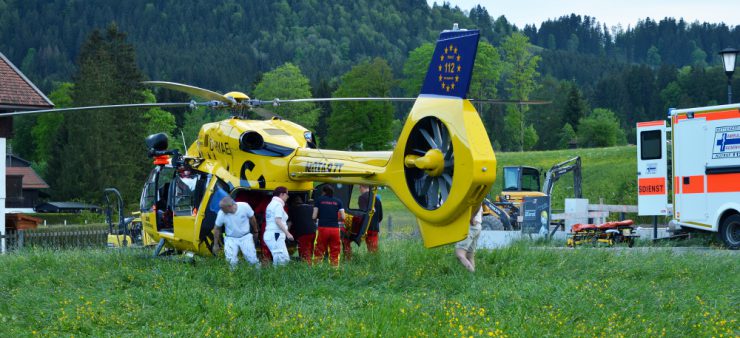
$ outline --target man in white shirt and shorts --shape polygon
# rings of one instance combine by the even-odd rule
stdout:
[[[470,225],[467,237],[456,244],[455,249],[456,256],[463,266],[471,272],[475,272],[475,252],[477,248],[477,242],[482,229],[482,207],[480,204],[477,209],[471,214]]]
[[[236,202],[230,197],[226,195],[219,203],[220,209],[215,220],[213,253],[216,253],[220,248],[222,228],[225,228],[224,250],[225,257],[232,269],[235,268],[238,262],[238,254],[240,250],[245,259],[252,265],[257,266],[259,262],[256,255],[256,251],[253,238],[253,233],[256,233],[257,225],[253,210],[248,203],[240,202]]]

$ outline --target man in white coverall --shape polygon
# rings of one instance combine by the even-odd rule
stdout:
[[[285,203],[289,196],[287,188],[280,186],[273,191],[273,197],[266,209],[265,215],[266,221],[265,233],[263,235],[263,239],[271,252],[273,259],[273,265],[285,265],[291,260],[285,242],[286,238],[293,241],[293,236],[289,231],[287,223],[288,219],[288,215],[285,211]]]
[[[238,262],[238,253],[241,251],[246,260],[251,264],[257,266],[258,262],[252,233],[256,233],[257,225],[253,210],[248,203],[240,202],[236,202],[230,197],[226,195],[219,203],[220,209],[215,220],[213,252],[216,253],[220,248],[222,230],[225,226],[224,252],[227,262],[230,264],[231,268],[235,268]]]

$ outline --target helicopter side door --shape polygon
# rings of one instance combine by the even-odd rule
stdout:
[[[186,170],[175,175],[171,182],[168,203],[168,209],[173,213],[173,230],[175,238],[182,241],[193,243],[193,249],[195,249],[195,244],[199,239],[199,235],[196,230],[196,221],[198,214],[198,209],[203,198],[208,179],[208,175],[201,173],[193,172]]]
[[[140,207],[143,229],[154,236],[157,232],[172,232],[172,213],[168,206],[168,200],[170,184],[174,175],[174,168],[165,166],[156,166],[151,172],[145,184],[140,200]]]

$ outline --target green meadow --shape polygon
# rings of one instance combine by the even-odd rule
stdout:
[[[639,248],[581,247],[567,250],[561,242],[518,242],[506,248],[477,252],[477,272],[469,273],[457,262],[451,245],[426,250],[418,237],[414,219],[389,189],[380,191],[387,219],[393,219],[391,231],[383,224],[380,253],[368,254],[364,247],[356,248],[353,261],[342,261],[338,269],[325,264],[310,267],[296,260],[281,268],[240,266],[232,272],[222,258],[171,256],[152,258],[150,249],[73,249],[59,250],[28,248],[0,256],[0,323],[4,337],[55,336],[169,336],[226,337],[259,336],[332,336],[559,337],[623,336],[710,337],[736,337],[740,335],[740,272],[737,253],[716,248],[680,250],[640,241]],[[635,147],[497,154],[499,174],[503,165],[527,165],[545,169],[578,154],[583,158],[584,196],[614,204],[634,204]],[[572,181],[567,176],[556,186],[554,203],[572,193]],[[492,196],[500,190],[499,181],[492,188]]]
[[[192,261],[182,257],[152,258],[149,250],[31,250],[0,256],[0,322],[4,336],[186,336],[209,337],[276,336],[439,336],[466,337],[605,336],[730,337],[740,335],[740,295],[737,291],[740,280],[736,254],[728,251],[714,250],[679,253],[662,250],[564,249],[535,247],[533,243],[521,242],[507,248],[478,251],[476,273],[469,273],[454,259],[451,246],[425,250],[419,240],[391,240],[381,237],[381,251],[373,256],[360,247],[351,262],[343,261],[338,269],[323,263],[313,267],[295,261],[282,268],[265,267],[258,269],[243,264],[233,273],[222,259],[197,257]]]

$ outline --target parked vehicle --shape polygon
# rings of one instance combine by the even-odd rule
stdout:
[[[668,121],[664,120],[637,123],[637,143],[638,215],[670,216],[672,211],[672,221],[684,228],[689,228],[715,232],[729,249],[740,249],[740,104],[725,105],[669,110]],[[668,199],[670,195],[672,203]]]

